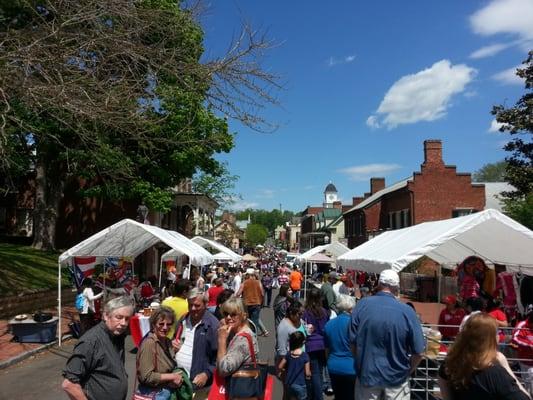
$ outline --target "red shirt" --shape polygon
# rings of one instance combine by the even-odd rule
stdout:
[[[459,326],[461,322],[465,315],[465,311],[462,309],[456,309],[454,313],[449,312],[447,308],[444,308],[440,314],[438,323],[440,331],[443,337],[450,338],[455,338],[459,331]],[[443,327],[439,325],[457,325],[453,327]]]
[[[507,322],[507,319],[505,313],[501,310],[496,308],[488,313],[491,316],[498,321]],[[498,333],[499,342],[502,343],[505,341],[505,332],[499,328]]]
[[[208,294],[209,298],[208,305],[209,307],[214,306],[216,306],[216,300],[218,296],[224,289],[225,288],[221,285],[222,286],[213,286],[208,289]]]
[[[528,323],[527,319],[520,322],[516,325],[513,335],[512,342],[518,346],[518,357],[521,359],[526,359],[531,360],[526,362],[522,361],[524,363],[529,365],[533,365],[533,324]]]

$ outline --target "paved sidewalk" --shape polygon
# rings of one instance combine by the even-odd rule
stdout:
[[[0,320],[0,369],[5,368],[15,363],[23,360],[36,353],[52,346],[57,343],[57,340],[48,344],[38,343],[19,343],[14,340],[9,328],[8,320]],[[68,325],[71,322],[78,319],[78,313],[74,307],[63,307],[61,321],[63,340],[70,338],[70,331]],[[57,308],[43,310],[47,312],[51,312],[55,316],[57,316]]]

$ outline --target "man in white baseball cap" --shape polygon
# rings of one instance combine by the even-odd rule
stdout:
[[[385,399],[406,400],[410,399],[409,377],[420,361],[425,348],[425,342],[420,323],[413,309],[398,300],[400,280],[398,273],[390,268],[381,272],[378,282],[378,292],[373,296],[362,298],[352,312],[350,327],[350,339],[355,349],[355,366],[357,377],[355,388],[355,399],[362,400],[381,398]]]

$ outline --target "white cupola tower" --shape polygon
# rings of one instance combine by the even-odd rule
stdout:
[[[338,193],[336,187],[330,182],[326,187],[324,191],[324,202],[323,206],[326,208],[333,208],[333,203],[337,201],[338,201]]]

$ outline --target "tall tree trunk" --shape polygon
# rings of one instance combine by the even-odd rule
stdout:
[[[62,188],[64,187],[58,174],[50,174],[50,163],[48,163],[40,156],[38,151],[36,163],[36,188],[33,227],[34,240],[32,246],[37,249],[44,250],[55,250],[55,245],[56,227],[60,201],[63,193]]]

